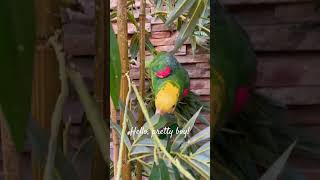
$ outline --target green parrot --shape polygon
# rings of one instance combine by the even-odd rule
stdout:
[[[188,73],[177,60],[172,54],[161,52],[155,55],[154,59],[146,63],[146,68],[147,68],[151,78],[151,85],[153,92],[155,96],[155,100],[156,114],[162,115],[173,112],[178,103],[182,98],[187,96],[190,90],[190,81]]]

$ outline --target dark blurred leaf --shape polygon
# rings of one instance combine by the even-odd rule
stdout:
[[[35,47],[35,5],[33,1],[4,0],[0,6],[0,21],[3,25],[0,29],[0,80],[2,84],[0,90],[0,104],[11,133],[12,139],[18,151],[22,150],[24,146],[25,132],[30,112],[32,83],[33,66]]]
[[[281,173],[284,168],[289,157],[293,149],[296,144],[296,141],[292,143],[287,149],[272,165],[262,176],[260,179],[261,180],[277,180],[278,177]]]
[[[111,22],[110,25],[110,52],[113,52],[111,53],[110,54],[110,88],[110,94],[115,107],[118,107],[118,102],[120,90],[121,70],[121,65],[120,60],[119,49],[117,39],[113,30],[112,27]]]
[[[37,126],[35,122],[32,119],[29,124],[28,133],[32,147],[33,152],[42,163],[44,163],[46,159],[46,156],[48,148],[49,136],[46,131],[45,131]],[[63,153],[59,147],[57,150],[55,165],[56,171],[61,179],[62,180],[71,180],[69,179],[77,180],[79,179],[78,175],[72,165],[65,157]]]

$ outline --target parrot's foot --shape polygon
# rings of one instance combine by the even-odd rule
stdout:
[[[140,66],[140,62],[135,59],[131,59],[130,62],[130,66],[133,68],[139,68]]]

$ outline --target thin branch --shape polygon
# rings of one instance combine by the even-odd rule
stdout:
[[[71,124],[72,119],[70,118],[72,117],[69,117],[67,122],[65,123],[65,127],[63,131],[63,152],[65,156],[67,156],[68,148],[68,135]]]
[[[67,73],[73,85],[79,96],[81,102],[85,110],[87,118],[93,130],[95,137],[96,140],[98,144],[104,160],[107,164],[109,161],[109,157],[108,148],[107,138],[108,140],[107,134],[108,132],[106,124],[100,111],[98,105],[92,96],[90,95],[88,90],[79,72],[76,71],[72,68],[68,68]]]
[[[126,132],[127,122],[128,118],[127,117],[128,106],[130,97],[131,90],[131,86],[129,86],[129,90],[126,99],[126,104],[124,114],[124,119],[122,125],[122,129],[120,142],[119,157],[117,164],[117,171],[115,180],[120,180],[121,169],[122,159],[123,152],[124,146],[124,137]],[[129,83],[130,81],[129,76],[127,71],[126,76]]]
[[[118,137],[115,129],[112,129],[112,134],[113,150],[113,163],[118,162],[119,148],[119,139]],[[117,120],[116,118],[117,112],[111,97],[110,98],[110,111],[111,119],[113,123],[117,124]],[[117,174],[117,166],[114,166],[114,176],[118,175]]]
[[[69,89],[67,80],[66,69],[65,58],[65,54],[63,51],[62,45],[58,42],[58,39],[61,33],[60,29],[59,31],[58,29],[53,36],[49,38],[48,42],[53,48],[56,54],[56,57],[58,61],[59,65],[59,72],[61,84],[61,91],[56,103],[54,111],[52,115],[51,124],[51,133],[48,150],[48,154],[44,173],[44,180],[54,180],[54,171],[55,155],[56,155],[59,130],[60,125],[62,117],[63,107],[66,99],[68,95]]]

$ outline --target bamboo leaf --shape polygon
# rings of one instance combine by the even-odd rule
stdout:
[[[176,4],[174,9],[173,10],[169,15],[166,22],[165,23],[166,26],[168,26],[173,23],[174,20],[178,18],[181,14],[190,8],[195,2],[195,0],[179,0]],[[198,0],[200,1],[202,0]]]
[[[183,44],[186,39],[187,41],[187,38],[191,36],[191,35],[195,29],[203,11],[205,7],[205,4],[203,0],[197,0],[191,8],[190,13],[189,11],[190,20],[186,23],[183,24],[180,31],[179,30],[179,34],[176,40],[175,47],[173,51],[174,52],[178,50]]]
[[[0,8],[0,21],[3,25],[0,29],[0,81],[2,84],[0,90],[0,105],[2,108],[3,113],[8,124],[12,139],[18,151],[22,151],[24,146],[25,137],[27,122],[30,114],[33,66],[34,58],[36,33],[35,30],[35,12],[34,8],[35,6],[34,1],[24,1],[22,2],[15,0],[9,1],[2,1]]]
[[[127,117],[129,121],[128,120],[128,125],[129,129],[132,129],[133,127],[137,127],[137,124],[134,116],[132,111],[129,109],[127,109]],[[119,104],[120,110],[124,112],[125,108],[125,106],[121,100],[119,100]]]
[[[153,153],[153,150],[151,148],[143,146],[134,146],[134,148],[133,146],[130,154],[132,155],[141,154],[149,153]]]
[[[113,123],[115,122],[110,121],[110,124],[111,128],[115,129],[117,134],[120,139],[121,136],[121,131],[122,131],[121,127],[117,124]],[[128,149],[129,149],[131,148],[131,144],[130,140],[126,134],[124,137],[124,142]]]
[[[110,52],[113,52],[111,53],[110,54],[110,88],[110,94],[115,107],[118,107],[120,89],[121,71],[121,67],[119,51],[118,43],[114,32],[112,28],[111,22],[110,25]]]
[[[139,27],[138,23],[135,18],[132,12],[128,11],[128,21],[132,23],[132,25],[133,23],[137,31],[139,28]]]
[[[161,176],[160,173],[160,169],[158,165],[154,162],[151,172],[150,177],[149,175],[149,180],[159,180]]]
[[[170,178],[168,170],[168,168],[165,163],[164,160],[160,159],[159,160],[159,164],[154,163],[151,173],[149,177],[150,180],[169,180]]]
[[[207,140],[210,138],[210,127],[208,127],[202,130],[198,133],[192,137],[186,142],[185,142],[181,145],[180,150],[186,149],[185,148],[197,143]]]
[[[156,49],[155,48],[151,42],[150,39],[150,35],[146,35],[145,44],[145,45],[147,49],[151,54],[155,56],[157,53]]]
[[[170,179],[169,175],[168,168],[165,163],[164,160],[160,159],[159,162],[159,166],[161,174],[161,179],[168,180],[166,179]]]
[[[174,172],[175,180],[182,180],[182,179],[178,170],[175,165],[172,164],[172,165]]]
[[[190,130],[192,129],[197,118],[201,111],[202,107],[192,116],[192,117],[182,129],[182,130],[186,130],[185,131],[189,129]],[[176,138],[175,138],[171,147],[171,151],[176,151],[183,142],[184,138],[184,134],[178,134]]]
[[[139,51],[139,33],[135,33],[132,37],[130,44],[130,51],[131,59],[136,59],[137,57],[137,55]]]
[[[296,141],[294,141],[287,149],[272,165],[263,175],[260,179],[261,180],[277,180],[278,177],[281,173],[284,168],[287,161],[292,151],[296,144]]]

